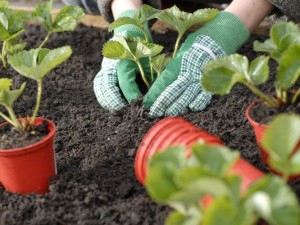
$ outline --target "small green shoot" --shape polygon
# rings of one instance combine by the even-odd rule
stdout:
[[[296,105],[299,100],[300,92],[300,87],[292,93],[290,90],[298,80],[300,75],[300,41],[298,44],[298,39],[300,40],[300,32],[297,26],[290,23],[281,23],[271,28],[271,39],[269,39],[262,44],[256,43],[256,48],[268,52],[273,59],[277,60],[278,66],[275,84],[276,96],[272,97],[268,96],[259,90],[256,86],[264,83],[268,80],[269,74],[269,68],[268,63],[269,57],[265,56],[259,56],[250,63],[246,57],[238,54],[234,54],[208,63],[203,74],[201,82],[204,89],[210,92],[223,95],[228,94],[236,83],[241,83],[245,85],[255,94],[262,99],[265,103],[271,107],[278,107],[282,105],[294,104]],[[280,34],[292,30],[292,33],[280,38]],[[293,96],[288,99],[288,92]],[[300,101],[297,106],[300,107]]]
[[[178,37],[177,37],[173,53],[173,58],[174,58],[179,48],[179,44],[185,32],[193,26],[198,24],[205,23],[209,21],[215,17],[218,13],[219,11],[216,9],[210,9],[208,8],[204,9],[200,9],[192,13],[188,13],[180,10],[175,4],[173,7],[166,9],[160,11],[160,12],[155,14],[155,17],[160,20],[168,24],[174,28],[178,33]]]
[[[37,95],[36,104],[30,123],[32,125],[37,115],[40,105],[42,93],[42,81],[46,74],[66,60],[68,59],[72,52],[71,47],[67,46],[62,47],[51,50],[43,48],[33,49],[28,51],[24,50],[20,52],[8,57],[8,61],[13,68],[22,75],[28,78],[35,80],[37,83]]]
[[[177,225],[181,224],[196,225],[256,225],[261,217],[270,225],[287,224],[300,224],[300,209],[299,204],[295,195],[284,181],[278,177],[270,175],[266,176],[249,186],[248,190],[241,193],[241,185],[242,178],[237,175],[228,172],[239,158],[239,154],[225,147],[198,143],[192,146],[192,154],[190,158],[186,158],[185,149],[182,147],[171,147],[161,152],[155,154],[151,159],[148,165],[148,173],[146,181],[146,189],[151,198],[160,203],[168,205],[176,210],[170,214],[166,222],[167,225]],[[203,198],[208,196],[212,197],[212,201],[208,205],[204,205]]]
[[[30,14],[20,10],[14,10],[7,7],[7,4],[2,3],[1,5],[0,3],[0,41],[3,42],[2,45],[2,49],[0,57],[1,60],[4,68],[6,68],[7,64],[6,59],[7,55],[12,54],[19,51],[24,49],[25,45],[25,44],[21,42],[19,38],[20,36],[24,31],[24,24],[29,18],[30,20]]]
[[[17,99],[21,96],[25,88],[26,84],[25,82],[23,83],[19,89],[11,90],[10,89],[12,85],[12,79],[5,78],[1,78],[0,81],[0,105],[4,106],[8,113],[8,116],[1,112],[0,111],[0,116],[15,127],[20,129],[22,128],[15,114],[13,109],[13,105]]]
[[[141,64],[140,60],[141,58],[150,57],[154,56],[158,54],[163,50],[162,46],[151,43],[148,43],[139,39],[134,38],[130,39],[127,39],[121,36],[115,36],[115,40],[108,41],[103,47],[103,51],[102,53],[105,57],[113,59],[128,59],[134,61],[138,66],[142,77],[145,84],[146,84],[147,88],[150,88],[151,83],[147,80],[146,76]]]
[[[278,172],[282,174],[283,178],[287,181],[289,177],[300,174],[300,116],[295,115],[291,114],[282,114],[277,117],[270,123],[266,132],[263,138],[262,144],[264,148],[269,154],[268,162],[270,167]]]
[[[84,15],[83,11],[80,7],[73,5],[64,6],[58,13],[54,19],[52,19],[51,12],[53,4],[53,0],[47,2],[43,2],[37,5],[37,6],[32,14],[32,17],[42,23],[48,33],[47,34],[45,38],[40,45],[39,48],[42,48],[47,41],[53,32],[58,32],[71,31],[75,29],[77,24],[77,21],[81,19]]]

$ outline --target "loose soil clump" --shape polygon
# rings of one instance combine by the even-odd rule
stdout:
[[[147,111],[142,108],[142,100],[138,99],[119,111],[111,113],[101,107],[97,101],[93,92],[93,80],[100,67],[102,59],[101,53],[102,45],[112,36],[107,30],[79,25],[75,31],[57,34],[53,35],[45,47],[53,48],[67,44],[72,46],[73,54],[70,59],[54,70],[44,79],[44,89],[39,116],[53,120],[58,129],[55,141],[58,171],[57,179],[51,181],[50,192],[44,195],[29,195],[23,196],[7,192],[0,187],[0,225],[31,225],[35,224],[44,225],[63,225],[67,224],[94,225],[162,225],[170,209],[155,203],[148,197],[143,186],[139,184],[135,177],[134,170],[134,159],[136,151],[143,137],[147,132],[160,118],[150,118]],[[247,88],[238,84],[228,96],[214,96],[209,107],[203,111],[194,113],[187,111],[181,116],[199,127],[217,136],[229,147],[233,149],[240,149],[242,156],[248,161],[261,170],[268,172],[260,159],[253,132],[244,114],[247,106],[255,97]],[[28,87],[21,98],[15,105],[17,115],[31,115],[35,100],[35,84],[26,79]],[[29,47],[36,47],[45,33],[40,26],[30,25],[29,30],[23,37],[29,43]],[[153,33],[155,42],[168,45],[167,49],[173,48],[169,45],[177,38],[174,32],[170,31],[163,34]],[[252,36],[247,44],[242,47],[240,53],[247,55],[251,61],[258,55],[252,49],[253,39],[263,39],[263,37]],[[15,86],[19,87],[25,80],[10,68],[6,70],[0,70],[0,77],[12,76]],[[296,193],[300,194],[300,183],[295,181],[292,186]],[[262,86],[264,90],[272,92],[272,83]],[[274,67],[271,77],[276,72]]]

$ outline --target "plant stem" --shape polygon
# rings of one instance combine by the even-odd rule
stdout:
[[[296,103],[297,100],[300,95],[300,88],[299,88],[294,95],[292,99],[292,104]]]
[[[174,49],[172,58],[174,58],[178,50],[180,41],[183,35],[184,34],[178,33],[178,37],[177,37]]]
[[[0,115],[3,119],[4,117],[4,121],[5,120],[14,126],[15,126],[14,122],[7,116],[1,112],[0,111]]]
[[[42,80],[36,80],[37,82],[37,94],[36,105],[32,116],[30,122],[30,123],[32,126],[34,122],[36,117],[39,110],[41,100],[42,92]]]
[[[9,114],[10,118],[10,119],[12,122],[11,124],[17,128],[21,129],[22,131],[22,127],[17,118],[12,108],[6,105],[4,105]],[[9,122],[8,119],[7,121]]]
[[[3,67],[6,68],[7,63],[6,65],[5,55],[6,41],[4,41],[2,47],[1,58],[2,64],[3,62]]]
[[[48,32],[47,36],[45,38],[41,44],[40,44],[38,48],[39,48],[39,49],[43,47],[46,42],[47,42],[49,38],[52,33],[53,32]]]
[[[277,105],[275,101],[270,98],[258,89],[252,84],[248,82],[243,82],[254,94],[258,96],[266,102],[269,106],[273,107],[277,107]]]
[[[139,69],[143,80],[149,90],[150,86],[150,85],[146,78],[145,73],[139,60],[137,58],[135,61],[138,66]]]

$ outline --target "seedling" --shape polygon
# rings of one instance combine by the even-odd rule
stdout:
[[[45,38],[39,46],[39,48],[42,48],[47,41],[53,32],[58,32],[71,31],[75,29],[78,20],[82,18],[84,15],[83,10],[79,7],[74,5],[64,6],[58,13],[54,19],[52,19],[51,12],[53,4],[53,0],[49,0],[51,1],[39,3],[32,14],[32,18],[36,19],[42,23],[45,28],[47,32],[47,34]]]
[[[265,150],[269,155],[268,162],[270,167],[281,174],[286,182],[289,177],[296,176],[300,175],[300,116],[295,115],[291,114],[282,114],[277,117],[270,123],[266,132],[263,138],[262,144]]]
[[[24,23],[30,18],[30,14],[20,10],[14,10],[7,7],[9,2],[5,1],[1,1],[0,4],[0,41],[2,41],[2,49],[0,57],[3,67],[6,68],[7,64],[6,59],[7,55],[11,55],[19,51],[23,50],[26,45],[26,44],[20,41],[20,36],[24,31]]]
[[[238,54],[234,54],[208,63],[205,68],[205,72],[202,77],[202,85],[205,90],[210,92],[223,95],[228,94],[236,83],[241,83],[247,86],[252,92],[260,97],[268,106],[276,108],[283,105],[287,105],[291,104],[300,107],[299,97],[300,93],[300,88],[294,91],[290,90],[299,78],[300,74],[300,31],[296,24],[290,22],[286,23],[281,22],[272,26],[270,34],[270,38],[263,43],[254,42],[254,50],[267,52],[270,56],[259,56],[250,63],[246,57]],[[276,96],[269,96],[260,91],[256,86],[264,83],[268,80],[269,74],[269,69],[268,65],[269,57],[273,58],[278,64],[278,68],[274,85],[276,90]]]
[[[160,75],[162,71],[171,59],[164,54],[159,55],[163,49],[163,47],[158,45],[152,44],[152,40],[149,40],[145,27],[147,26],[149,20],[156,18],[168,24],[177,30],[178,34],[173,53],[174,58],[180,45],[179,44],[183,36],[188,30],[188,29],[197,24],[207,22],[216,16],[219,10],[214,9],[200,9],[193,13],[188,13],[181,11],[175,6],[171,8],[163,10],[158,10],[144,4],[135,14],[134,18],[126,17],[121,17],[114,22],[109,27],[109,31],[112,31],[117,28],[124,25],[132,25],[137,27],[143,35],[142,39],[134,39],[134,41],[130,38],[116,38],[113,40],[109,41],[104,46],[102,52],[105,58],[120,59],[128,59],[137,58],[137,56],[133,54],[139,51],[139,58],[143,58],[148,57],[150,62],[151,80],[149,81],[146,79],[144,71],[142,71],[142,67],[139,65],[140,72],[147,87],[149,88],[156,78],[156,77]],[[125,54],[123,49],[127,49],[130,45],[139,46],[134,48],[130,54]],[[158,74],[155,77],[153,70]]]
[[[28,124],[19,122],[12,108],[14,102],[19,98],[23,91],[25,87],[25,83],[23,83],[20,89],[14,90],[10,90],[11,83],[12,83],[11,79],[2,78],[0,84],[0,104],[4,106],[7,109],[9,116],[5,115],[4,113],[0,113],[0,116],[17,128],[23,131],[27,130],[32,126],[35,119],[37,115],[40,105],[42,93],[42,81],[46,74],[63,62],[68,59],[72,52],[69,46],[63,47],[51,50],[43,48],[41,49],[24,50],[20,52],[8,57],[8,61],[13,68],[22,75],[28,78],[35,80],[37,83],[37,91],[36,104],[34,109],[33,114]]]
[[[266,176],[249,186],[245,192],[241,193],[241,177],[228,173],[229,170],[239,158],[239,154],[225,147],[198,143],[192,147],[192,154],[190,158],[186,158],[186,150],[182,147],[171,147],[164,151],[158,153],[152,157],[148,165],[148,173],[146,181],[146,187],[149,194],[154,200],[162,204],[166,204],[177,210],[170,214],[166,222],[167,225],[189,224],[190,225],[217,225],[221,224],[226,225],[256,225],[261,218],[270,225],[287,224],[300,224],[300,208],[296,196],[285,182],[279,177],[272,175]],[[212,199],[210,203],[205,205],[203,199],[209,195]]]

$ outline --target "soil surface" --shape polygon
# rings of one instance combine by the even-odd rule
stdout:
[[[101,60],[101,48],[111,35],[107,31],[81,25],[73,32],[54,34],[45,47],[53,48],[67,44],[73,47],[73,55],[69,60],[46,76],[44,83],[44,91],[39,116],[53,120],[57,127],[57,133],[55,143],[58,167],[58,177],[51,182],[49,194],[41,195],[28,195],[24,196],[10,193],[0,187],[0,225],[26,225],[30,224],[45,225],[72,225],[76,224],[85,225],[101,224],[110,225],[163,225],[170,208],[154,203],[147,195],[143,186],[139,184],[135,177],[134,170],[134,157],[140,142],[151,126],[158,122],[160,118],[150,118],[143,108],[140,100],[134,102],[118,112],[111,113],[101,107],[98,103],[93,92],[93,81],[95,74],[99,71]],[[229,95],[223,96],[214,96],[213,100],[209,107],[200,113],[186,112],[182,117],[196,125],[220,137],[225,144],[233,149],[238,149],[244,158],[258,168],[267,172],[260,159],[253,132],[244,114],[247,105],[256,98],[245,86],[237,85]],[[35,100],[35,83],[26,79],[27,87],[24,94],[14,106],[18,115],[31,115]],[[29,31],[23,36],[29,43],[29,47],[36,46],[41,40],[45,33],[40,26],[30,26]],[[173,42],[177,35],[173,32],[168,32],[164,34],[154,34],[154,40],[164,45]],[[25,80],[19,76],[12,70],[0,70],[0,78],[11,74],[17,88]],[[239,51],[252,59],[257,55],[252,50],[252,42],[256,37],[251,37],[250,41]],[[296,193],[300,196],[300,183],[296,181],[291,185]],[[268,84],[262,86],[263,90],[272,91],[272,85]],[[270,63],[273,68],[276,64]]]

